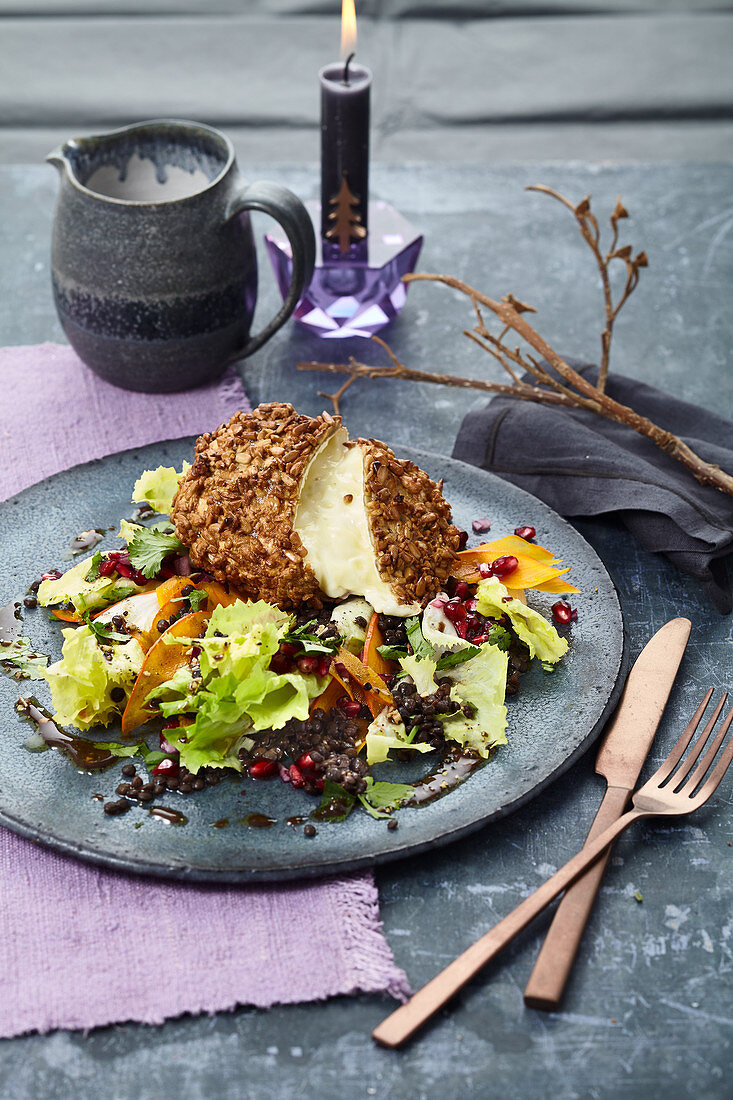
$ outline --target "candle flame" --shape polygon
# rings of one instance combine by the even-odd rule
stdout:
[[[355,51],[357,39],[357,29],[355,7],[354,0],[342,0],[341,52],[341,59],[345,61],[347,57]]]

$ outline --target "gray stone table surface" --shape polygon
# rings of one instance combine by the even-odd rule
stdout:
[[[129,1023],[92,1032],[28,1036],[0,1044],[0,1095],[13,1100],[61,1097],[283,1098],[301,1095],[327,1100],[346,1097],[669,1097],[723,1098],[730,1095],[733,1018],[732,783],[712,803],[688,821],[642,826],[619,842],[560,1012],[549,1016],[525,1009],[521,996],[548,918],[542,917],[405,1052],[376,1049],[369,1033],[392,1003],[365,996],[259,1011],[247,1007],[214,1017],[180,1018],[155,1029]],[[549,199],[523,192],[525,184],[547,182],[576,199],[591,191],[598,212],[609,210],[620,192],[632,213],[623,235],[650,255],[650,267],[618,324],[612,362],[618,369],[730,416],[733,412],[730,352],[733,330],[733,166],[720,164],[574,165],[375,166],[373,190],[402,208],[427,235],[421,268],[458,274],[496,297],[510,291],[539,308],[538,326],[556,348],[580,357],[596,356],[601,314],[599,283],[570,216]],[[455,845],[377,871],[385,933],[416,989],[509,910],[579,847],[602,793],[590,753],[523,810]],[[588,522],[579,527],[603,558],[619,589],[632,656],[667,619],[683,613],[693,619],[692,639],[649,762],[660,761],[706,686],[733,687],[733,627],[705,599],[697,585],[645,551],[612,522]],[[49,168],[16,166],[0,169],[0,345],[62,339],[49,292],[48,244],[56,182]],[[352,386],[342,407],[351,432],[449,453],[462,416],[484,400],[475,392],[383,381]],[[459,333],[472,319],[464,301],[442,287],[414,286],[403,315],[386,334],[400,358],[414,366],[496,377],[493,367]],[[316,390],[331,388],[327,376],[295,373],[299,358],[378,356],[366,343],[320,342],[290,325],[242,369],[251,402],[285,398],[311,414],[325,405]],[[317,167],[269,166],[252,170],[284,181],[306,198],[317,194]],[[262,258],[262,312],[274,304],[274,288]],[[165,981],[165,960],[141,959],[153,982]],[[29,935],[47,934],[43,914]],[[110,984],[114,986],[114,942],[110,946]],[[329,945],[312,944],[316,956]]]

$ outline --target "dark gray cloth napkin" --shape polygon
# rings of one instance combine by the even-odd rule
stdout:
[[[676,567],[701,581],[720,612],[729,613],[733,607],[729,569],[733,552],[733,497],[699,483],[687,469],[670,457],[649,440],[630,429],[583,410],[568,410],[503,397],[493,398],[486,407],[469,414],[462,423],[453,451],[454,458],[485,468],[537,496],[565,517],[588,517],[612,514],[620,518],[647,550],[664,554]],[[682,438],[700,456],[733,474],[733,423],[713,413],[680,400],[650,386],[614,373],[606,384],[609,395]],[[568,360],[579,371],[595,381],[597,367]]]

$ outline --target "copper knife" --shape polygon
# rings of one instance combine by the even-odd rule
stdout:
[[[687,618],[677,618],[664,625],[649,641],[639,655],[631,670],[615,713],[606,730],[597,757],[595,771],[607,779],[606,792],[588,835],[586,843],[604,830],[621,816],[634,789],[663,713],[680,665],[690,635],[691,623]],[[524,992],[524,1001],[528,1007],[552,1011],[558,1007],[610,854],[610,848],[563,894]]]

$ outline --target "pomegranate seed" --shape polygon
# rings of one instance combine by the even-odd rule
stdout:
[[[479,563],[478,570],[480,575],[482,579],[486,579],[492,576],[492,571],[491,566],[487,563]]]
[[[477,646],[484,644],[488,639],[488,634],[482,634],[477,636],[472,639],[473,644]]]
[[[283,674],[289,672],[292,667],[292,663],[291,659],[279,652],[274,654],[270,661],[269,670],[279,674]]]
[[[466,620],[467,629],[469,633],[477,631],[481,628],[479,617],[475,614],[469,613]]]
[[[319,661],[317,657],[310,655],[312,656],[303,656],[297,659],[296,663],[299,670],[303,675],[314,675],[318,670]]]
[[[298,651],[298,646],[293,643],[284,642],[280,645],[279,652],[283,656],[291,658],[295,656]]]
[[[305,753],[298,759],[296,767],[303,773],[312,773],[316,771],[316,766],[309,753]]]
[[[447,601],[445,597],[439,597],[432,601],[431,600],[430,606],[438,609],[442,609]]]
[[[133,570],[131,566],[119,560],[114,563],[114,567],[118,574],[124,578],[128,579],[132,579],[133,575]]]
[[[516,571],[519,565],[518,559],[512,555],[506,555],[497,559],[491,563],[491,571],[493,576],[500,577],[507,576]]]
[[[177,775],[179,771],[179,764],[177,760],[169,759],[162,760],[162,761],[153,768],[153,775],[171,778]]]
[[[453,625],[458,635],[463,639],[467,639],[467,625],[465,621],[456,621]]]
[[[289,769],[290,780],[294,789],[297,789],[302,787],[304,783],[304,777],[297,765],[293,764]]]
[[[278,767],[277,762],[261,759],[248,766],[248,772],[251,778],[258,780],[263,780],[271,778],[278,772]]]
[[[361,703],[344,696],[338,703],[339,708],[345,716],[352,718],[358,717],[361,709]]]
[[[335,667],[340,677],[344,678],[348,676],[348,671],[345,665],[340,662],[336,662]]]
[[[464,530],[458,530],[459,537],[459,550],[464,549],[467,543],[468,539],[468,532]]]
[[[551,610],[555,621],[560,624],[567,624],[577,619],[577,610],[572,608],[570,604],[565,600],[561,600],[552,605]]]
[[[100,563],[98,570],[99,575],[104,576],[109,576],[116,572],[116,562],[113,560],[107,560]]]
[[[324,655],[318,658],[318,665],[317,674],[320,678],[324,678],[328,675],[330,666],[330,657]]]
[[[534,527],[530,526],[520,526],[514,529],[514,535],[528,541],[530,541],[534,539],[536,535],[536,531]]]
[[[458,581],[455,586],[454,597],[459,599],[464,600],[468,594],[468,584],[464,581]]]
[[[468,612],[475,612],[477,607],[477,598],[470,597],[463,602]]]
[[[168,753],[177,755],[179,750],[174,747],[168,740],[162,732],[160,735],[160,747],[161,751]],[[173,728],[172,726],[167,728]]]
[[[482,534],[488,532],[491,527],[490,521],[485,517],[473,521],[472,526],[473,532],[477,534]]]
[[[55,580],[60,578],[63,574],[58,570],[54,569],[49,571],[42,574],[42,580],[46,581],[49,580]]]
[[[315,785],[318,792],[321,793],[323,792],[325,785],[325,778],[320,778],[315,781]]]
[[[457,597],[447,602],[443,609],[446,617],[454,624],[458,622],[466,620],[466,609],[462,602]]]
[[[288,768],[281,764],[277,764],[277,769],[281,780],[285,783],[291,782],[290,772]]]

